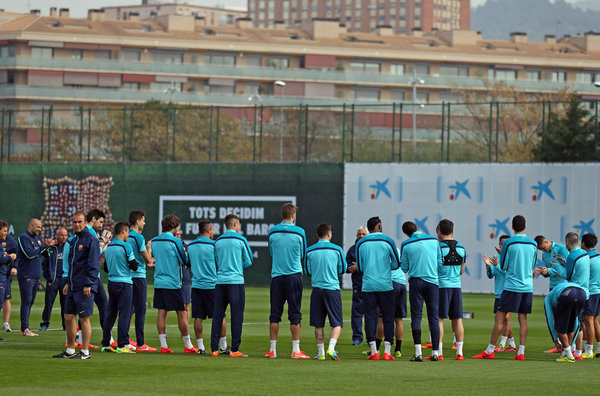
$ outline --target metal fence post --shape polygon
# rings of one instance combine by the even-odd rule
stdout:
[[[341,133],[342,139],[342,156],[341,161],[344,162],[345,160],[345,139],[346,121],[345,117],[346,113],[346,103],[343,103],[342,110],[342,129]]]
[[[213,124],[213,107],[211,104],[210,108],[209,123],[209,162],[212,162],[212,144]]]
[[[133,158],[133,144],[134,124],[134,109],[135,108],[131,107],[129,113],[129,162],[132,162]]]
[[[83,160],[83,139],[84,125],[83,106],[80,106],[79,111],[80,109],[80,125],[79,144],[80,148],[79,153],[79,158],[80,164]]]
[[[353,162],[354,145],[355,121],[355,105],[353,102],[351,109],[351,137],[350,158],[350,162]]]
[[[306,122],[305,125],[304,147],[304,160],[305,164],[307,162],[308,144],[308,122]],[[306,120],[308,120],[309,116],[309,106],[310,105],[306,104],[305,109]]]
[[[443,161],[444,154],[445,134],[445,125],[446,121],[445,114],[445,102],[442,102],[442,110],[441,131],[441,136],[440,140],[441,148],[440,157],[440,161]]]
[[[403,138],[403,103],[400,103],[399,108],[399,150],[398,161],[402,163],[402,158]]]
[[[391,162],[394,162],[395,157],[394,153],[395,149],[395,136],[396,106],[395,102],[393,102],[392,105],[392,129],[391,150]]]
[[[40,145],[40,162],[44,161],[43,160],[44,148],[44,137],[45,117],[45,110],[42,106],[41,126],[40,130],[41,134]]]
[[[218,162],[219,160],[219,145],[220,125],[220,107],[217,107],[216,122],[216,138],[215,157],[215,161]]]
[[[47,133],[48,137],[47,148],[47,161],[50,162],[51,160],[51,141],[52,121],[53,107],[51,104],[48,114],[48,122]]]
[[[447,134],[446,132],[447,138],[447,142],[446,146],[447,154],[447,162],[450,162],[450,146],[451,118],[451,103],[447,103],[447,108],[448,106],[447,113],[448,116],[447,121]]]
[[[259,131],[260,135],[259,148],[260,146],[259,158],[259,162],[262,162],[263,144],[263,137],[264,117],[264,107],[261,103],[260,110],[260,129]]]
[[[176,105],[172,110],[171,121],[172,134],[171,132],[171,142],[172,146],[171,161],[174,162],[176,161],[176,134],[177,120],[178,110]]]
[[[5,109],[3,106],[2,110],[1,119],[0,131],[1,129],[0,148],[0,162],[3,162],[4,158],[4,135],[5,115]]]
[[[490,101],[489,106],[489,131],[488,152],[488,162],[492,162],[492,148],[493,118],[493,101]]]
[[[90,162],[91,158],[91,125],[92,121],[91,112],[91,107],[89,107],[88,110],[88,133],[87,152],[87,161]]]
[[[496,103],[496,131],[495,158],[496,162],[498,162],[499,156],[499,144],[498,146],[499,140],[499,133],[500,113],[500,108],[498,100]]]
[[[253,113],[254,117],[253,122],[253,162],[256,162],[257,152],[256,154],[256,149],[257,143],[256,145],[257,135],[257,105],[256,103],[254,104]]]
[[[166,113],[165,130],[166,134],[165,149],[165,162],[168,162],[169,158],[168,159],[169,153],[169,128],[170,106],[170,102],[168,106],[166,109]]]
[[[127,109],[125,105],[123,107],[122,134],[122,160],[123,164],[125,162],[126,152],[126,139],[127,119]]]
[[[12,134],[12,118],[13,110],[9,108],[8,115],[8,136],[7,157],[7,162],[11,162],[11,154]]]
[[[599,132],[599,119],[598,121],[599,113],[599,108],[598,110],[599,101],[600,100],[596,99],[595,104],[595,126],[594,147],[594,155],[597,157],[597,151]],[[600,158],[596,158],[594,159],[596,160],[600,160]]]
[[[298,139],[297,158],[297,162],[300,162],[301,158],[301,142],[303,129],[304,125],[302,124],[300,124],[298,130]],[[299,109],[300,113],[303,113],[304,111],[304,106],[301,104]],[[308,115],[306,114],[305,114],[306,116]]]

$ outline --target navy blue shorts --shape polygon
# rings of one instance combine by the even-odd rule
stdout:
[[[10,275],[10,269],[6,276],[5,290],[4,293],[4,301],[9,300],[13,299],[12,298],[11,288],[13,276]]]
[[[500,298],[495,298],[493,312],[494,314],[497,313],[500,300]]]
[[[593,294],[595,295],[590,295],[588,300],[586,302],[583,309],[583,315],[590,316],[598,316],[600,313],[600,294]]]
[[[161,289],[159,288],[154,290],[154,298],[153,302],[154,308],[169,311],[185,311],[185,306],[184,302],[182,289]]]
[[[329,319],[330,327],[343,326],[342,302],[340,290],[329,290],[318,288],[313,288],[310,303],[310,326],[317,327],[324,327],[326,315]]]
[[[439,288],[439,318],[445,319],[446,318],[453,319],[457,319],[462,318],[463,312],[462,297],[461,288]]]
[[[214,303],[214,299],[215,289],[205,289],[191,288],[192,310],[192,318],[196,318],[205,319],[213,317]]]
[[[183,298],[184,304],[189,304],[192,302],[191,295],[191,283],[185,283],[187,284],[182,284],[182,288]]]
[[[269,319],[271,323],[280,323],[285,303],[287,300],[288,306],[288,318],[291,325],[300,325],[302,316],[301,311],[302,289],[302,273],[280,276],[272,278],[270,290],[270,300],[271,310]]]
[[[407,302],[406,297],[407,289],[405,284],[401,284],[393,281],[394,295],[394,302],[395,318],[403,318],[407,317]]]
[[[92,289],[90,297],[85,297],[83,294],[83,290],[73,291],[70,288],[65,299],[64,313],[67,314],[78,315],[81,317],[91,316],[93,312],[95,293]]]
[[[515,292],[504,290],[501,295],[497,310],[505,313],[511,312],[523,314],[527,314],[531,313],[532,309],[532,292],[527,293]]]
[[[557,333],[565,334],[574,331],[575,323],[575,319],[580,316],[586,300],[586,295],[584,290],[577,287],[566,287],[558,297],[557,304],[554,310],[554,327]]]

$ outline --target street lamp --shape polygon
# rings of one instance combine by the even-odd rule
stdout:
[[[283,102],[284,98],[285,86],[287,85],[285,81],[278,80],[274,82],[275,85],[281,87],[280,104],[280,143],[280,147],[279,151],[280,157],[280,162],[283,162]]]
[[[176,81],[170,81],[170,86],[163,91],[166,95],[168,92],[169,96],[169,103],[173,102],[172,101],[173,94],[180,91],[179,87],[176,87],[175,82]]]
[[[413,75],[409,81],[409,84],[412,85],[412,100],[413,104],[412,109],[412,139],[413,149],[416,149],[416,112],[417,90],[417,84],[423,84],[426,82],[417,76],[416,71],[416,67],[413,67]]]
[[[600,88],[600,80],[595,82],[594,81],[594,86]]]

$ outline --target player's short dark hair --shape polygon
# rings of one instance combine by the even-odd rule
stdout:
[[[89,210],[86,216],[86,221],[88,222],[92,221],[93,218],[97,219],[97,220],[101,218],[106,218],[104,212],[96,208]]]
[[[537,245],[539,249],[540,245],[547,239],[542,235],[537,235],[534,239],[537,244]]]
[[[169,214],[163,218],[161,222],[162,232],[166,232],[172,230],[176,228],[181,224],[181,220],[176,215],[172,214]]]
[[[201,220],[198,224],[199,228],[199,234],[203,234],[207,232],[209,228],[209,224],[210,225],[213,223],[209,220],[207,219],[203,219],[205,220]]]
[[[591,249],[593,248],[597,245],[598,239],[596,235],[592,233],[585,233],[581,238],[582,243],[586,245],[584,246]],[[0,230],[2,227],[0,222],[0,224]]]
[[[381,219],[377,216],[376,216],[368,219],[367,224],[367,228],[369,232],[373,232],[378,224],[381,224]]]
[[[233,214],[230,214],[226,216],[224,221],[227,228],[229,228],[233,226],[236,222],[237,221],[239,221],[239,217]]]
[[[505,234],[499,237],[499,242],[501,242],[509,238],[510,238],[510,236]]]
[[[140,220],[146,216],[146,214],[144,210],[134,210],[130,212],[128,220],[130,225],[133,226]]]
[[[292,203],[286,203],[282,205],[281,209],[281,213],[282,219],[291,219],[295,213],[296,213],[299,208]]]
[[[319,238],[323,238],[327,236],[327,235],[332,229],[332,228],[331,224],[326,223],[322,223],[317,226],[317,235]]]
[[[6,227],[7,229],[8,227],[8,223],[7,223],[4,221],[0,220],[0,230]]]
[[[439,223],[438,225],[440,233],[445,236],[451,235],[453,232],[454,223],[451,221],[447,219],[442,219]]]
[[[124,222],[119,222],[115,225],[114,230],[114,235],[118,235],[125,231],[126,229],[128,230],[130,225]]]
[[[577,233],[573,232],[568,232],[565,236],[565,243],[570,245],[577,244],[579,240],[579,236]]]
[[[512,222],[512,227],[515,232],[521,232],[525,229],[526,225],[526,221],[524,217],[521,215],[517,215],[513,217]]]
[[[409,237],[411,237],[413,233],[417,231],[418,229],[417,225],[413,222],[409,221],[403,223],[402,228],[403,233]]]

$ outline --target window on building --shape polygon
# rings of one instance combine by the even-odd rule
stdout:
[[[262,62],[261,64],[262,59],[261,55],[253,54],[251,54],[246,56],[246,66],[249,67],[261,67]]]
[[[459,97],[456,93],[449,91],[440,91],[439,94],[439,102],[447,102],[454,103],[459,102],[460,98]]]
[[[96,50],[95,55],[95,59],[100,60],[110,60],[111,58],[111,51],[107,50]]]
[[[83,51],[79,49],[73,49],[71,52],[71,58],[77,60],[81,60],[83,57]]]
[[[277,57],[273,58],[272,63],[273,67],[277,69],[285,69],[289,68],[290,64],[290,60],[289,57]]]
[[[181,64],[182,62],[183,55],[182,51],[172,50],[152,50],[152,60],[157,63],[176,64]]]
[[[489,69],[488,76],[490,79],[505,80],[511,81],[516,80],[517,72],[516,70],[512,69],[499,69],[491,68],[493,69]]]
[[[140,84],[136,82],[123,82],[122,86],[122,90],[129,91],[139,91],[139,86]]]
[[[576,73],[576,81],[577,83],[588,84],[592,84],[594,79],[594,73],[590,71],[579,71],[577,72]]]
[[[355,60],[350,62],[350,72],[367,73],[376,74],[380,73],[380,62],[366,61]]]
[[[440,65],[440,75],[446,77],[468,77],[468,66],[464,65]]]
[[[404,75],[405,73],[405,65],[401,63],[392,63],[390,66],[390,74],[393,75]]]
[[[403,102],[404,100],[405,91],[402,89],[390,89],[390,101],[397,102]]]
[[[13,57],[15,56],[15,46],[13,45],[9,45],[7,46],[0,46],[0,58]]]
[[[564,71],[557,71],[559,70],[550,72],[550,81],[560,83],[562,83],[566,81],[566,72]]]
[[[527,80],[530,81],[539,81],[540,79],[540,70],[527,70]]]
[[[429,64],[416,64],[415,67],[417,76],[428,76],[429,74],[430,67]]]
[[[227,66],[235,66],[236,62],[236,58],[235,54],[227,53],[209,53],[206,58],[208,64],[214,65]]]
[[[249,82],[244,85],[246,86],[245,93],[249,95],[258,95],[262,93],[261,90],[261,84],[259,83],[251,83]]]
[[[421,89],[417,91],[416,103],[421,103],[421,104],[430,102],[429,101],[429,92]]]
[[[153,91],[160,91],[164,92],[171,89],[172,86],[176,91],[181,92],[182,90],[182,83],[160,82],[152,82],[154,83],[150,83],[150,90]]]
[[[372,101],[376,101],[380,99],[380,89],[375,87],[353,87],[352,93],[353,99],[359,100]]]
[[[32,47],[31,50],[32,57],[37,58],[52,58],[53,56],[53,50],[52,48],[38,47]]]
[[[232,85],[210,85],[208,86],[210,95],[211,94],[224,95],[233,95],[234,93],[234,88],[236,88]]]
[[[141,51],[140,49],[132,48],[126,48],[123,50],[124,56],[124,61],[129,62],[139,62],[140,60],[140,55]]]

